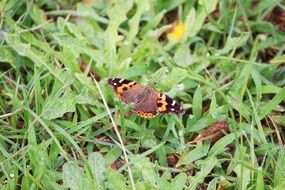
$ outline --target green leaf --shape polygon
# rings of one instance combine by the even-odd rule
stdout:
[[[190,179],[192,182],[189,189],[191,190],[195,190],[197,187],[198,183],[203,183],[205,176],[206,178],[213,169],[218,162],[217,158],[213,157],[208,157],[208,158],[199,162],[200,168],[201,168],[199,172],[197,172],[195,176],[194,175],[192,179]]]
[[[182,165],[186,165],[192,163],[197,160],[202,158],[206,156],[208,152],[210,145],[211,144],[205,143],[204,145],[200,144],[198,144],[196,148],[192,150],[184,156],[181,156],[181,157],[177,164],[178,166]]]
[[[127,181],[124,176],[118,172],[111,169],[107,169],[109,170],[106,170],[106,174],[107,180],[104,184],[105,189],[123,190],[125,190],[127,189],[126,183],[127,185]]]
[[[255,189],[258,190],[264,190],[264,184],[265,186],[264,181],[264,177],[263,173],[262,168],[259,168],[257,172],[256,187]]]
[[[285,166],[285,151],[283,150],[281,150],[278,154],[278,155],[275,168],[273,182],[274,186],[277,186],[279,183],[284,182],[285,176],[284,170]]]
[[[15,53],[10,47],[5,45],[1,45],[0,48],[1,49],[0,52],[0,58],[1,62],[5,62],[9,63],[14,69],[16,66],[16,57]]]
[[[63,182],[64,186],[69,188],[72,190],[86,190],[94,188],[95,187],[92,187],[90,180],[87,179],[84,175],[84,174],[76,164],[72,162],[68,162],[63,165]]]
[[[228,38],[224,47],[224,48],[218,51],[217,50],[217,55],[220,55],[225,54],[231,51],[231,50],[236,49],[242,46],[247,42],[249,37],[249,33],[247,32],[242,32],[240,36],[236,37],[228,37]]]
[[[140,36],[141,37],[143,38],[150,30],[156,27],[160,23],[166,12],[167,11],[163,10],[161,12],[155,15],[155,17],[150,19],[145,26],[141,29]]]
[[[171,71],[170,73],[165,80],[164,79],[161,83],[165,88],[167,88],[165,87],[170,88],[182,81],[183,79],[187,77],[188,74],[186,70],[176,67],[174,67]]]
[[[187,175],[185,173],[181,173],[175,177],[172,181],[171,185],[171,189],[180,190],[186,189],[185,188],[186,186],[185,185],[187,181]]]
[[[156,71],[156,72],[151,75],[151,81],[150,81],[152,84],[156,82],[156,83],[161,80],[164,79],[165,79],[165,75],[167,74],[168,70],[168,68],[166,67],[161,67],[161,68]]]
[[[108,152],[105,157],[105,163],[106,165],[110,165],[114,162],[122,155],[122,151],[120,147],[119,146],[115,146],[109,151]]]
[[[50,98],[43,109],[42,116],[47,119],[54,119],[60,117],[64,116],[62,115],[68,112],[74,112],[75,110],[76,98],[74,95],[67,93],[61,97],[57,98],[57,97]]]
[[[32,3],[31,2],[31,7],[29,13],[31,17],[34,21],[37,24],[41,24],[45,22],[46,22],[47,18],[46,20],[45,12],[36,5],[38,4]]]
[[[105,161],[103,156],[98,152],[92,152],[88,157],[88,162],[89,166],[91,169],[93,176],[94,180],[98,183],[96,184],[101,184],[103,181],[105,177],[104,174],[106,168],[105,167]]]
[[[144,157],[142,157],[142,158],[135,162],[134,163],[134,170],[133,170],[135,175],[141,176],[141,179],[149,183],[154,187],[155,187],[157,175],[155,171],[154,165],[150,162],[148,158]]]
[[[199,84],[195,91],[193,98],[193,103],[192,101],[193,109],[193,113],[195,117],[195,118],[200,119],[202,114],[202,95],[200,86]]]
[[[218,0],[214,0],[208,1],[201,0],[200,2],[199,0],[198,9],[197,7],[196,12],[193,10],[191,10],[188,16],[187,20],[193,20],[195,19],[194,23],[189,24],[189,26],[193,26],[194,27],[190,30],[191,29],[187,29],[189,33],[188,36],[191,37],[195,36],[200,30],[203,25],[206,18],[211,12],[215,10],[216,6],[217,6]]]
[[[260,120],[261,119],[265,117],[269,114],[278,106],[280,102],[285,100],[285,88],[283,88],[280,92],[273,97],[270,101],[260,107],[258,111],[259,111]]]
[[[189,119],[189,123],[187,123],[186,130],[187,134],[189,132],[197,132],[203,129],[213,123],[226,119],[225,115],[213,113],[214,114],[209,114],[205,117],[200,118],[202,119],[196,120],[197,119],[196,118],[192,116],[193,117]],[[192,120],[194,120],[195,118],[195,121]]]
[[[248,186],[251,179],[250,174],[251,174],[251,170],[246,167],[239,164],[238,164],[234,170],[234,171],[236,174],[239,181],[240,182],[242,182],[242,190],[244,190],[248,189],[247,186]]]
[[[195,59],[193,56],[191,56],[189,47],[186,45],[181,46],[175,53],[174,58],[175,63],[181,67],[186,67],[192,64]]]
[[[223,137],[217,142],[214,145],[210,150],[208,154],[208,156],[215,156],[221,153],[225,152],[225,147],[231,143],[236,139],[234,138],[238,138],[240,135],[241,134],[236,134],[232,133],[230,134],[229,134]]]

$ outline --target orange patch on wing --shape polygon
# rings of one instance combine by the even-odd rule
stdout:
[[[122,101],[124,102],[125,100],[125,98],[119,93],[115,93],[118,98]]]
[[[158,95],[158,99],[157,103],[159,106],[158,105],[158,110],[159,112],[163,112],[167,110],[166,106],[167,106],[168,103],[166,101],[166,95],[164,94],[160,94]]]
[[[135,113],[139,115],[141,117],[148,119],[155,117],[155,114],[154,114],[150,112],[135,111]]]
[[[135,86],[136,84],[136,82],[132,81],[134,82],[131,82],[127,84],[123,84],[116,89],[116,90],[118,93],[122,93],[122,92],[131,88]]]

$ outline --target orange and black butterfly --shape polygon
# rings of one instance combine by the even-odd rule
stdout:
[[[107,80],[108,84],[112,86],[113,90],[120,100],[127,104],[133,104],[133,108],[132,111],[136,113],[140,116],[144,118],[151,118],[159,114],[175,114],[179,115],[184,113],[184,111],[180,104],[171,98],[166,95],[162,93],[156,92],[151,86],[147,85],[146,86],[139,84],[133,80],[129,80],[120,78],[111,78]]]

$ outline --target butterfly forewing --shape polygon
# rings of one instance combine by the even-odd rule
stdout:
[[[158,95],[157,104],[158,112],[163,114],[172,113],[179,115],[184,113],[184,109],[182,107],[179,103],[168,96],[164,94],[160,93]]]

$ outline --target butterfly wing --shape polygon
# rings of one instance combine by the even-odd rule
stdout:
[[[166,114],[171,113],[179,115],[184,113],[184,110],[180,104],[168,96],[164,94],[160,93],[158,93],[157,104],[157,108],[158,112],[162,114]]]
[[[140,116],[148,119],[153,117],[157,115],[158,114],[157,107],[157,97],[158,97],[156,92],[155,91],[151,89],[151,90],[146,93],[148,94],[142,94],[142,96],[138,96],[137,101],[139,102],[135,104],[133,109],[132,111],[136,113]]]
[[[111,78],[107,80],[107,83],[112,86],[113,90],[120,100],[128,104],[131,103],[135,103],[136,101],[136,96],[143,90],[144,86],[139,84],[136,82],[132,80],[130,80],[119,78]]]

